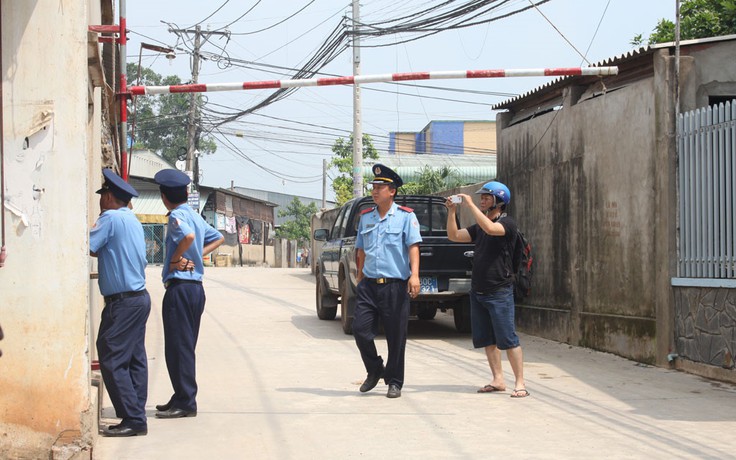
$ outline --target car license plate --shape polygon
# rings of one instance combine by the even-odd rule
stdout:
[[[420,277],[420,293],[438,293],[438,285],[436,277]]]

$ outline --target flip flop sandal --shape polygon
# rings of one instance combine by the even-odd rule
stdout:
[[[488,393],[499,392],[503,392],[507,389],[503,388],[500,388],[489,384],[477,390],[477,393]]]
[[[529,391],[525,389],[514,389],[510,397],[513,398],[523,398],[531,395],[530,394]]]

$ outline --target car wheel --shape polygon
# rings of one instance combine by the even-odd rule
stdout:
[[[318,273],[316,277],[316,307],[318,318],[322,320],[333,320],[336,318],[337,310],[337,296],[329,292],[327,288],[324,280],[320,274]]]
[[[436,305],[428,304],[420,304],[417,308],[417,317],[422,320],[431,320],[435,318],[437,311]]]
[[[342,328],[345,334],[352,334],[352,330],[353,318],[349,312],[355,312],[355,296],[351,288],[348,280],[344,280],[341,286],[341,320]]]
[[[466,333],[471,331],[471,325],[470,302],[469,296],[464,296],[453,308],[453,314],[455,326],[458,332]]]

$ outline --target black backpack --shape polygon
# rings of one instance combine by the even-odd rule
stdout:
[[[514,299],[520,300],[530,295],[532,282],[532,264],[533,262],[532,247],[521,231],[517,230],[517,237],[514,246],[512,260],[512,269],[514,273]]]

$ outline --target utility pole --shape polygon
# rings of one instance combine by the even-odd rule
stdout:
[[[195,155],[198,138],[197,133],[197,125],[198,109],[197,102],[198,98],[197,94],[192,93],[190,101],[190,108],[188,120],[187,143],[187,152],[185,166],[185,171],[191,171],[194,185],[197,186],[199,181],[198,160]],[[200,50],[202,43],[201,39],[204,35],[206,40],[211,36],[215,35],[230,36],[230,31],[202,31],[200,25],[196,25],[195,29],[179,29],[169,28],[169,32],[172,32],[178,35],[186,34],[187,35],[194,33],[194,41],[192,61],[192,76],[191,80],[192,84],[197,84],[200,64]]]
[[[326,205],[327,183],[327,179],[328,163],[327,159],[323,159],[323,167],[322,190],[322,200],[321,209],[326,209]]]
[[[353,197],[359,197],[363,195],[363,178],[362,174],[363,158],[362,130],[361,109],[361,98],[360,85],[356,82],[353,86],[353,188]],[[360,73],[360,41],[358,33],[359,16],[359,0],[352,0],[353,30],[353,75],[357,77]]]
[[[190,100],[190,108],[188,121],[187,148],[186,164],[185,169],[192,172],[194,185],[198,184],[198,173],[195,169],[194,161],[196,145],[196,128],[197,106],[197,95],[192,94]],[[197,84],[198,82],[200,56],[201,36],[201,26],[197,25],[195,29],[195,35],[193,56],[192,63],[192,84]]]

